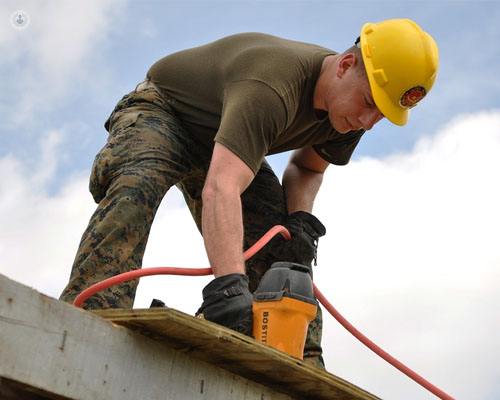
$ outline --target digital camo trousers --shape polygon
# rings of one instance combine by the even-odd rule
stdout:
[[[162,199],[170,187],[176,185],[181,191],[201,233],[202,191],[211,156],[211,152],[194,140],[179,121],[167,101],[151,88],[125,95],[115,108],[106,124],[110,133],[106,144],[96,156],[91,173],[89,188],[98,206],[91,218],[81,240],[71,273],[70,281],[59,298],[70,303],[86,288],[104,279],[129,271],[141,268],[142,260],[153,219]],[[257,175],[241,197],[244,229],[244,251],[251,246],[274,225],[283,224],[286,216],[286,205],[281,184],[269,165],[264,161]],[[98,293],[85,301],[83,307],[87,309],[114,308],[132,308],[138,281],[134,280],[119,284]],[[254,292],[265,271],[276,261],[296,261],[278,259],[264,248],[245,263],[250,282],[250,291]],[[321,311],[318,306],[318,314],[309,327],[303,359],[319,366],[323,364],[320,347],[322,327]]]

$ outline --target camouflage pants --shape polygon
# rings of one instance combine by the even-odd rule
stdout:
[[[172,185],[176,185],[182,192],[200,232],[202,207],[201,194],[212,153],[193,139],[176,117],[167,100],[151,88],[125,95],[115,108],[106,124],[110,133],[106,144],[96,156],[90,179],[90,191],[98,205],[81,240],[71,273],[70,281],[61,295],[60,299],[71,303],[81,291],[99,281],[124,272],[141,268],[142,260],[153,219],[163,197]],[[274,225],[283,223],[286,216],[286,207],[283,190],[278,179],[265,160],[258,173],[246,191],[241,195],[244,227],[244,251],[251,246]],[[138,281],[134,280],[116,285],[89,298],[84,303],[85,309],[114,308],[132,308]],[[250,282],[250,291],[254,291],[266,270],[276,261],[296,261],[292,260],[279,260],[264,249],[246,262],[246,269]],[[310,326],[303,358],[320,366],[322,362],[320,342],[322,327],[321,311],[319,307],[317,316]]]

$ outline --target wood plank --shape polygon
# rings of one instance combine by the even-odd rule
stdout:
[[[14,381],[4,378],[0,378],[0,400],[5,400],[68,400],[68,398],[59,396],[53,393],[48,392],[31,386],[23,383]]]
[[[96,315],[43,295],[0,274],[0,391],[2,398],[63,399],[94,400],[135,400],[139,399],[158,400],[233,400],[293,400],[289,396],[194,357],[115,324]]]
[[[298,359],[246,336],[216,324],[193,317],[174,309],[162,308],[128,310],[116,309],[93,311],[98,315],[169,346],[177,350],[225,369],[299,399],[337,400],[360,399],[377,399],[377,397],[344,380],[318,368],[313,367]]]

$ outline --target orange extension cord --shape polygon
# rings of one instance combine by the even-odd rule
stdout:
[[[332,305],[313,283],[314,292],[318,300],[341,325],[366,346],[390,364],[439,398],[445,400],[454,400],[454,398],[447,394],[393,357],[370,340],[345,319]],[[78,307],[81,307],[84,301],[91,296],[111,286],[130,280],[146,276],[166,274],[167,275],[178,275],[201,276],[210,275],[213,273],[211,268],[186,268],[164,267],[156,267],[154,268],[146,268],[123,273],[104,280],[82,291],[76,298],[73,304]],[[292,237],[284,226],[278,225],[272,228],[263,236],[250,248],[243,255],[246,261],[254,255],[277,234],[280,233],[287,241]]]

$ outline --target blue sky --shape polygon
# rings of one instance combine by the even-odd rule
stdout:
[[[226,35],[246,31],[261,31],[293,39],[313,42],[340,51],[351,45],[364,22],[403,17],[414,19],[434,36],[439,45],[441,58],[440,73],[432,95],[413,112],[411,123],[402,129],[383,121],[375,131],[376,135],[367,134],[355,155],[383,155],[410,148],[418,138],[431,132],[434,127],[444,124],[450,115],[492,108],[499,99],[499,80],[495,79],[497,54],[494,50],[498,36],[496,25],[500,12],[496,2],[436,1],[365,2],[307,1],[234,1],[178,1],[106,2],[93,12],[81,10],[89,7],[80,2],[78,8],[55,1],[48,1],[49,6],[32,15],[32,25],[24,31],[5,32],[3,43],[8,55],[1,66],[2,75],[13,77],[2,82],[2,92],[6,99],[1,106],[4,115],[10,116],[4,123],[5,140],[0,154],[10,153],[31,159],[36,156],[36,148],[30,144],[39,136],[41,126],[61,127],[70,125],[74,136],[64,144],[74,155],[66,169],[85,168],[102,143],[102,125],[115,102],[142,79],[150,65],[162,56],[184,48],[199,45]],[[6,17],[10,9],[30,4],[20,1],[4,7]],[[32,99],[30,113],[20,113],[28,98]],[[84,29],[91,27],[95,30],[89,32]],[[53,189],[59,185],[53,181]]]
[[[434,37],[440,49],[439,75],[431,94],[414,109],[406,127],[397,127],[384,120],[364,136],[349,166],[329,169],[314,211],[327,226],[328,234],[320,243],[318,273],[322,290],[355,325],[412,368],[458,398],[500,399],[500,368],[491,354],[500,353],[497,335],[500,325],[497,309],[500,301],[499,198],[498,180],[500,141],[500,51],[498,27],[500,4],[496,1],[76,1],[3,1],[0,6],[0,68],[1,128],[0,167],[4,178],[0,182],[0,272],[56,298],[65,285],[79,239],[95,206],[87,189],[88,174],[94,157],[107,138],[103,123],[119,99],[143,79],[151,64],[169,53],[239,32],[258,31],[322,45],[341,52],[352,44],[364,23],[393,18],[411,18]],[[435,398],[358,344],[326,315],[324,344],[329,370],[385,399],[428,399]],[[178,193],[171,191],[162,204],[153,228],[143,266],[162,265],[204,267],[208,265],[201,242]],[[152,297],[166,297],[167,304],[193,314],[200,301],[205,278],[149,278],[142,281],[135,306],[147,306]],[[30,25],[23,31],[14,30],[9,23],[11,13],[20,9],[29,13]],[[278,175],[283,170],[288,154],[269,158]],[[467,383],[467,377],[477,378],[478,385]]]

